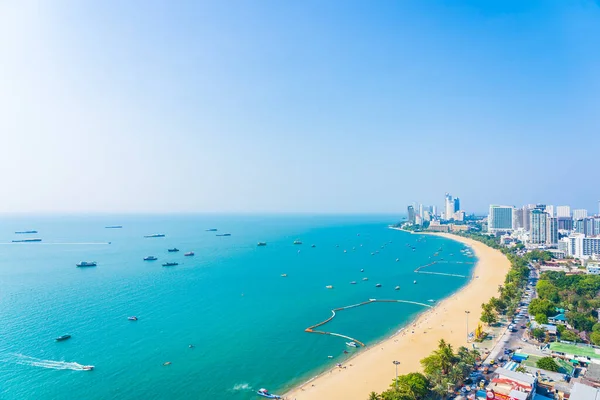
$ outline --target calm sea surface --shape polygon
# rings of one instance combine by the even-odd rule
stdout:
[[[464,245],[442,238],[413,235],[386,228],[397,218],[377,216],[248,216],[180,215],[148,216],[106,215],[79,217],[0,217],[0,318],[0,399],[256,399],[255,391],[262,386],[277,394],[348,357],[346,339],[303,332],[305,328],[331,316],[330,310],[375,298],[419,301],[440,300],[467,283],[467,279],[414,273],[415,268],[442,257],[447,261],[475,261],[460,252]],[[323,329],[350,336],[370,345],[390,334],[424,310],[421,306],[396,303],[376,303],[341,312]],[[469,275],[473,264],[440,263],[427,270]],[[42,237],[42,243],[11,244],[12,239]],[[75,263],[87,260],[99,263],[96,268],[76,268]],[[70,340],[55,343],[54,338],[64,334],[73,335]],[[16,235],[14,231],[39,230],[35,235]],[[166,238],[142,238],[152,233],[165,233]],[[95,371],[81,371],[80,365],[95,365]],[[168,268],[160,266],[168,260],[180,265]],[[159,257],[157,262],[142,261],[148,255]],[[109,225],[122,225],[123,229],[104,229]],[[183,257],[186,251],[195,251],[195,257]],[[231,233],[231,237],[217,237],[215,233]],[[174,246],[182,250],[177,253],[166,252]],[[267,246],[257,248],[257,241],[268,242]],[[134,315],[140,319],[134,323],[126,318]],[[303,245],[292,244],[298,238]],[[218,232],[205,231],[217,227]]]

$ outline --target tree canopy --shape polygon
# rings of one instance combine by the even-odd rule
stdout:
[[[541,369],[547,370],[549,371],[558,372],[559,368],[558,364],[555,361],[552,357],[543,357],[536,362],[536,366]]]

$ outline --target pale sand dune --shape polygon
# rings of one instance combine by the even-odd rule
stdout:
[[[502,253],[474,240],[443,233],[434,234],[467,244],[473,249],[479,261],[475,268],[473,278],[467,286],[449,298],[441,302],[433,309],[421,315],[416,322],[410,324],[400,333],[376,345],[372,346],[344,364],[345,369],[335,368],[285,394],[285,399],[310,400],[333,399],[355,400],[366,400],[371,391],[380,392],[390,387],[395,375],[394,359],[400,361],[397,373],[402,374],[421,370],[420,360],[430,354],[437,346],[442,337],[456,348],[466,344],[466,319],[465,310],[470,311],[469,320],[469,330],[473,331],[479,320],[481,312],[481,304],[498,295],[498,285],[503,284],[506,274],[510,268],[510,263]],[[419,276],[415,274],[415,279],[419,280]]]

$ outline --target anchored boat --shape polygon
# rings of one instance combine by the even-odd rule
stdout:
[[[91,262],[83,261],[81,262],[76,264],[77,267],[96,267],[97,265],[97,263],[95,262]]]
[[[167,263],[163,263],[162,266],[165,267],[176,266],[179,264],[176,262],[165,262]]]
[[[167,236],[164,234],[152,234],[150,235],[145,235],[144,238],[157,238],[163,237]]]
[[[67,340],[71,338],[71,335],[65,334],[67,335],[58,336],[60,337],[55,338],[55,341],[63,341]]]
[[[157,259],[157,257],[153,256],[146,256],[148,257],[144,257],[144,261],[156,261]]]
[[[267,389],[262,388],[258,390],[257,393],[259,396],[271,399],[281,399],[281,396],[274,394],[269,393]]]

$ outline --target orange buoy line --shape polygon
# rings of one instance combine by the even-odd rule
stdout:
[[[370,300],[356,304],[348,306],[337,308],[331,310],[332,314],[329,318],[317,324],[311,326],[305,329],[305,332],[310,333],[315,333],[335,336],[344,338],[357,343],[362,347],[366,347],[366,345],[358,340],[354,338],[340,334],[332,332],[320,331],[314,329],[326,324],[332,320],[336,315],[336,311],[346,310],[368,304],[378,302],[390,302],[412,304],[432,308],[433,306],[423,303],[412,301],[407,300],[383,299],[368,299]]]

